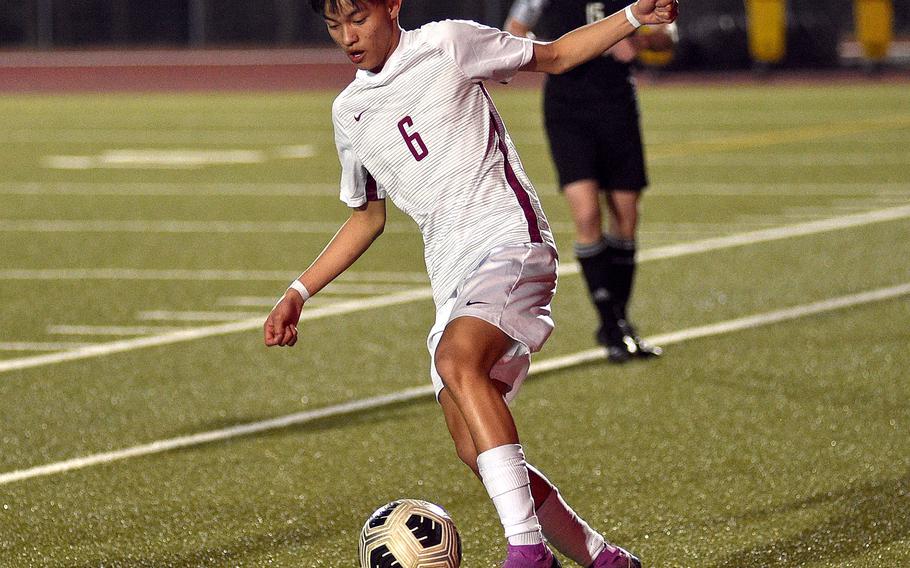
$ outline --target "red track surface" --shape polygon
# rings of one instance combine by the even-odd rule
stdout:
[[[331,49],[279,50],[127,51],[4,52],[0,52],[0,92],[39,93],[74,92],[269,91],[340,90],[352,80],[354,70],[341,53]],[[824,84],[910,82],[910,73],[905,69],[890,69],[871,76],[859,70],[788,71],[759,76],[749,72],[640,74],[639,79],[641,84],[775,84]],[[517,87],[539,87],[543,77],[532,74],[520,74],[513,83]]]

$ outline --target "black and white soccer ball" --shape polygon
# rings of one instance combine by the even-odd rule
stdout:
[[[359,547],[360,568],[457,568],[461,565],[462,551],[461,540],[453,521],[442,507],[425,501],[412,499],[401,499],[380,507],[370,517],[362,529]]]

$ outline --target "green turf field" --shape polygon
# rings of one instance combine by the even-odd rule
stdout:
[[[428,385],[425,335],[434,315],[423,270],[421,239],[409,220],[393,211],[385,234],[338,285],[313,300],[296,349],[266,350],[258,328],[273,301],[321,248],[347,214],[334,192],[337,176],[327,94],[2,96],[0,105],[0,567],[264,566],[353,567],[360,525],[377,506],[399,497],[423,498],[446,506],[462,532],[466,568],[496,567],[504,554],[500,527],[483,488],[455,458],[437,405],[425,394],[352,412],[299,416],[295,423],[244,435],[230,428]],[[610,539],[639,553],[649,567],[910,566],[910,92],[904,84],[813,87],[650,87],[642,90],[642,112],[652,184],[644,203],[635,318],[643,334],[661,339],[667,355],[659,361],[617,367],[568,359],[530,381],[513,407],[529,458],[559,484],[568,501]],[[495,89],[493,94],[555,227],[564,267],[554,308],[558,327],[538,362],[591,350],[595,318],[573,264],[571,220],[555,188],[536,92]],[[217,441],[185,440],[177,450],[158,452],[147,444],[218,431]],[[136,455],[104,454],[138,447]]]

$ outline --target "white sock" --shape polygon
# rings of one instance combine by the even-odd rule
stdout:
[[[526,545],[541,544],[543,540],[531,493],[527,466],[521,445],[511,444],[490,449],[478,455],[477,464],[482,481],[499,515],[506,537],[511,545]]]
[[[604,538],[594,530],[572,510],[562,498],[554,486],[550,494],[537,510],[539,521],[544,535],[550,544],[563,554],[581,566],[590,567],[606,545]]]

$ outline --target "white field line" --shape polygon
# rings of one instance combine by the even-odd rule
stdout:
[[[145,220],[68,220],[0,219],[0,232],[55,233],[59,232],[92,233],[202,233],[207,234],[224,233],[229,234],[240,233],[335,234],[342,223],[336,222],[279,221],[275,222],[240,221]],[[419,235],[417,225],[407,222],[393,222],[385,224],[385,233],[408,234]]]
[[[258,329],[263,325],[264,319],[260,317],[209,326],[193,328],[146,337],[122,340],[58,353],[0,361],[0,373],[49,365],[70,361],[85,359],[132,351],[138,349],[161,346]],[[433,298],[429,286],[414,290],[370,298],[359,298],[322,307],[315,307],[302,313],[300,321],[308,321],[418,301]]]
[[[756,155],[752,154],[742,155],[711,155],[699,156],[696,160],[690,157],[668,156],[664,157],[656,156],[650,160],[656,165],[667,166],[686,166],[691,168],[695,162],[698,166],[724,167],[733,166],[756,167],[782,167],[840,166],[903,165],[910,166],[910,152],[882,152],[836,153],[821,154],[808,152],[803,155]]]
[[[90,169],[196,169],[207,166],[228,165],[246,165],[263,163],[271,159],[306,159],[317,155],[316,149],[312,145],[281,146],[268,152],[259,150],[240,149],[228,150],[172,149],[124,149],[106,150],[97,155],[53,155],[42,158],[43,167],[53,169],[85,170]]]
[[[318,295],[311,300],[318,300],[327,296],[351,296],[384,294],[404,291],[414,289],[414,285],[382,284],[345,284],[333,283],[320,291]],[[216,306],[257,307],[273,307],[276,302],[276,296],[228,296],[217,299]]]
[[[261,197],[266,196],[317,196],[337,198],[339,190],[337,184],[311,183],[287,184],[265,183],[212,183],[204,184],[133,182],[118,183],[102,182],[0,182],[0,195],[35,195],[136,196],[178,196],[182,197],[237,196]],[[706,182],[702,183],[676,183],[658,184],[651,187],[648,194],[649,199],[680,195],[705,196],[751,196],[808,194],[820,196],[848,196],[869,194],[900,195],[910,195],[910,182],[884,182],[880,183],[858,182],[807,183],[791,182],[786,184],[741,182],[741,183]],[[542,184],[535,186],[539,193],[550,194],[556,193],[556,186]]]
[[[253,150],[214,151],[168,150],[145,151],[139,150],[111,150],[96,156],[88,155],[52,155],[43,157],[41,161],[42,167],[50,169],[77,170],[104,169],[196,169],[211,165],[244,165],[259,164],[267,161],[264,152]]]
[[[226,311],[178,311],[156,310],[154,311],[144,311],[136,313],[136,319],[142,321],[174,321],[197,322],[221,322],[236,321],[240,319],[254,318],[258,317],[264,321],[265,318],[268,314],[262,311],[254,312]]]
[[[288,270],[269,270],[171,269],[140,269],[118,268],[84,269],[74,268],[72,269],[0,269],[0,280],[138,280],[161,281],[268,281],[289,282],[298,275],[300,271]],[[420,272],[360,272],[352,271],[342,275],[336,282],[362,282],[426,284],[428,279],[426,273]]]
[[[753,231],[732,235],[707,239],[699,241],[666,246],[641,252],[638,256],[640,262],[664,259],[728,248],[816,234],[882,222],[904,219],[910,217],[910,205],[890,208],[779,227]],[[573,265],[576,272],[578,269],[577,265]]]
[[[170,220],[58,220],[0,219],[0,232],[29,232],[44,233],[65,232],[88,233],[201,233],[208,234],[223,233],[227,234],[244,233],[267,234],[271,233],[292,234],[334,234],[341,224],[336,222],[288,222],[204,221]],[[419,234],[416,225],[406,222],[392,222],[385,225],[385,233],[404,234]],[[859,215],[886,214],[882,211],[892,211],[891,215],[904,216],[901,212],[894,212],[907,208],[896,207],[889,210],[875,211]],[[854,210],[866,207],[859,204],[854,206],[836,206],[833,210]],[[832,207],[810,209],[811,214],[822,215]],[[570,226],[558,223],[553,226],[556,231],[570,230]],[[857,223],[864,224],[864,220]],[[779,229],[768,229],[774,231]]]
[[[657,345],[668,345],[705,337],[724,334],[754,328],[869,303],[897,298],[910,294],[910,283],[834,298],[821,301],[707,325],[649,337],[648,341]],[[604,349],[592,349],[569,355],[546,360],[531,366],[531,372],[543,373],[605,358]]]
[[[314,140],[312,126],[319,126],[315,130],[324,131],[332,130],[331,121],[322,125],[300,124],[296,129],[291,127],[273,128],[254,126],[244,129],[194,129],[108,128],[89,129],[13,128],[4,131],[4,136],[0,141],[0,145],[35,144],[45,144],[57,146],[63,144],[82,145],[113,145],[130,146],[159,144],[176,145],[235,145],[292,146],[302,144],[302,132]],[[332,139],[326,135],[326,142]]]
[[[679,146],[692,144],[697,145],[706,143],[719,148],[725,145],[739,135],[749,135],[742,128],[742,124],[728,124],[717,124],[728,129],[699,131],[697,124],[689,126],[681,124],[667,128],[646,128],[644,143],[647,149],[648,160],[661,156],[665,150],[669,153],[679,152]],[[907,143],[908,135],[900,130],[889,131],[877,130],[873,127],[869,132],[859,132],[845,133],[831,132],[829,136],[807,136],[800,143],[799,151],[813,151],[821,145],[826,151],[833,146],[843,147],[847,150],[854,150],[858,145],[892,151],[895,146]],[[795,133],[802,129],[792,130],[793,124],[775,123],[766,123],[761,130],[767,129],[776,133],[788,132]],[[785,154],[785,148],[794,149],[795,141],[781,140],[775,143],[774,153]],[[532,139],[532,145],[542,145],[547,143],[544,138]],[[771,153],[771,141],[761,146],[761,151]],[[518,138],[518,148],[522,146],[523,138]],[[821,125],[807,127],[820,129]],[[541,131],[537,130],[536,135],[541,136]],[[699,153],[699,158],[707,153]],[[874,138],[879,132],[881,137]],[[772,134],[766,130],[763,134]],[[844,137],[841,141],[836,136]]]
[[[337,232],[340,222],[269,222],[165,220],[155,221],[129,220],[123,221],[101,220],[0,220],[0,232],[29,232],[128,233],[249,233],[330,234]],[[798,209],[782,215],[797,218],[811,216],[822,216],[833,211],[853,211],[867,209],[868,204],[858,203],[854,205],[837,205],[825,207]],[[397,223],[388,223],[385,228],[386,233],[419,235],[416,225],[407,222]],[[574,228],[568,223],[554,223],[552,228],[558,232],[570,232]],[[1,270],[0,279],[11,271]],[[880,212],[875,211],[859,215],[872,215]],[[856,224],[865,224],[864,220],[858,220]],[[906,208],[896,206],[895,210],[901,210]],[[904,215],[896,211],[897,218]],[[767,231],[776,231],[780,228],[772,228]],[[809,228],[810,232],[820,232]],[[710,229],[701,233],[711,233]],[[788,238],[788,234],[779,238]],[[643,228],[644,233],[650,232]],[[829,220],[819,220],[823,223]]]
[[[50,182],[12,183],[0,183],[0,195],[70,195],[103,196],[243,196],[259,197],[266,196],[329,196],[337,198],[340,192],[336,184],[302,183],[298,184],[250,183],[187,184],[183,183],[155,183],[139,182],[130,183]]]
[[[95,345],[90,343],[64,342],[0,342],[0,351],[56,351],[80,348]]]
[[[52,335],[103,336],[134,336],[179,331],[184,328],[167,326],[107,326],[85,325],[51,325],[46,328],[46,333]]]
[[[352,401],[323,408],[191,435],[157,441],[120,450],[96,454],[35,467],[0,474],[0,485],[51,475],[108,463],[170,451],[307,423],[317,420],[386,406],[397,403],[431,396],[433,392],[432,384],[379,396]],[[681,330],[648,338],[654,344],[669,345],[695,339],[746,330],[859,305],[901,297],[910,293],[910,283],[902,285],[834,298],[817,302]],[[544,360],[531,365],[530,374],[534,375],[559,370],[605,358],[605,351],[600,348]]]
[[[232,296],[228,297],[222,297],[218,299],[215,305],[225,307],[225,306],[236,307],[264,307],[272,308],[276,303],[278,299],[274,296]],[[308,301],[318,299],[317,296]],[[325,292],[320,291],[320,296]]]
[[[895,182],[873,183],[866,182],[798,183],[721,183],[703,182],[705,183],[677,183],[656,185],[648,190],[647,199],[665,197],[690,196],[707,196],[734,197],[749,196],[753,197],[776,196],[787,196],[854,197],[872,197],[880,195],[910,195],[910,182]]]
[[[821,233],[910,217],[910,206],[904,206],[769,229],[644,250],[638,254],[639,262],[673,258],[716,250]],[[144,348],[172,344],[257,329],[263,324],[262,317],[212,326],[195,328],[153,336],[113,342],[92,347],[38,356],[0,361],[0,373],[49,365],[69,361],[105,356]],[[365,299],[357,299],[304,311],[300,320],[307,320],[345,314],[432,298],[432,293],[429,287]],[[567,263],[560,266],[560,275],[576,274],[579,270],[577,263]]]

